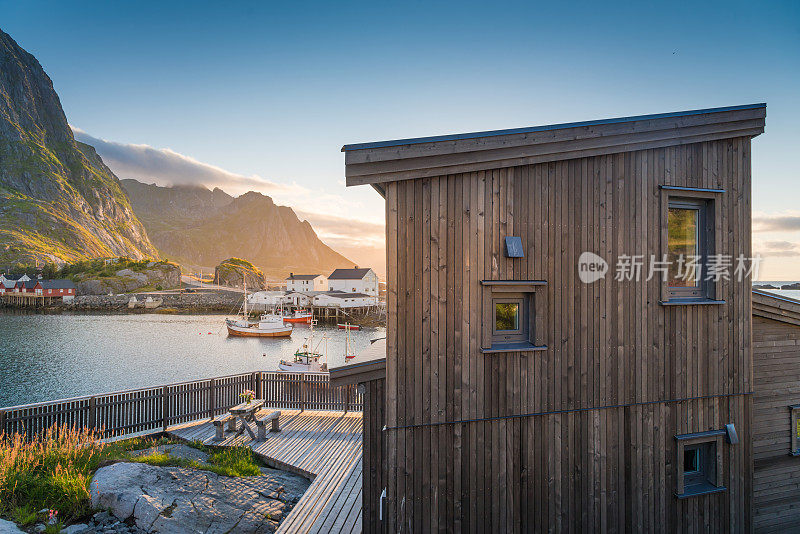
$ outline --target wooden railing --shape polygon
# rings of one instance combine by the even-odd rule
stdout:
[[[353,386],[331,387],[327,374],[308,373],[253,372],[249,373],[126,391],[0,408],[0,433],[23,433],[30,436],[54,425],[94,429],[101,438],[119,437],[124,435],[163,431],[171,425],[211,418],[224,412],[241,401],[239,394],[246,389],[255,390],[257,398],[266,399],[265,407],[306,410],[362,411],[364,398]]]

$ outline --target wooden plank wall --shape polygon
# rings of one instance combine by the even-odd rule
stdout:
[[[363,383],[365,407],[362,422],[363,426],[362,433],[363,438],[362,457],[362,528],[365,533],[385,532],[386,522],[379,521],[380,507],[380,496],[386,484],[385,475],[385,448],[383,428],[386,422],[385,413],[385,379],[379,379]]]
[[[785,532],[797,528],[800,523],[800,457],[790,456],[791,427],[789,405],[800,404],[800,326],[761,317],[753,317],[753,348],[755,392],[753,405],[754,413],[754,479],[755,527],[757,532]]]
[[[720,282],[717,297],[727,302],[717,306],[660,306],[660,282],[614,281],[614,264],[604,280],[587,286],[578,281],[576,264],[581,251],[590,250],[613,262],[620,254],[662,255],[661,185],[727,189],[715,206],[722,211],[717,240],[719,253],[750,256],[750,138],[725,140],[386,184],[389,325],[387,334],[386,447],[389,530],[510,531],[546,529],[569,531],[596,524],[612,530],[682,531],[707,527],[721,531],[747,531],[751,523],[752,457],[749,443],[724,448],[728,492],[680,501],[674,498],[674,434],[719,428],[733,421],[743,437],[750,432],[752,379],[749,283]],[[548,345],[546,352],[480,354],[481,279],[544,279],[549,284],[537,291],[537,341]],[[500,241],[506,235],[522,236],[525,258],[506,259]],[[662,401],[703,397],[711,399],[677,402]]]

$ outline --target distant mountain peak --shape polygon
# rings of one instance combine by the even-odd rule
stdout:
[[[135,212],[145,225],[151,238],[164,257],[189,265],[213,267],[226,258],[235,257],[245,258],[263,270],[268,277],[281,278],[291,272],[309,270],[329,272],[338,267],[352,266],[353,262],[331,249],[320,240],[308,221],[300,220],[292,208],[276,205],[271,197],[258,192],[251,191],[234,198],[220,189],[195,191],[179,188],[143,184],[135,180],[122,180]]]

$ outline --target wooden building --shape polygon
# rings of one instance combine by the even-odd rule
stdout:
[[[695,531],[746,532],[753,528],[754,396],[750,279],[736,277],[681,285],[673,271],[647,279],[616,275],[620,261],[668,257],[689,249],[705,260],[718,256],[751,257],[751,139],[764,131],[766,105],[752,105],[519,129],[344,146],[348,185],[372,184],[386,199],[388,274],[388,323],[385,361],[363,362],[332,371],[332,379],[364,384],[364,529],[369,532]]]
[[[754,529],[759,532],[788,532],[800,530],[800,302],[780,297],[770,293],[756,290],[753,294],[752,312],[753,316],[754,402]]]

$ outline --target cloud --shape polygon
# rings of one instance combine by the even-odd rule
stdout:
[[[128,178],[164,186],[175,185],[201,185],[211,188],[218,187],[234,194],[240,194],[252,189],[270,195],[278,196],[295,193],[304,188],[294,185],[280,184],[255,176],[243,176],[200,161],[167,148],[161,150],[145,144],[125,144],[97,138],[71,125],[76,140],[93,146],[106,164],[120,178]]]
[[[753,228],[754,232],[787,232],[800,231],[800,215],[782,215],[778,216],[755,216],[753,219]]]
[[[276,203],[292,207],[299,217],[308,221],[322,240],[334,249],[362,265],[371,265],[381,276],[385,269],[385,232],[383,222],[373,222],[340,216],[344,213],[359,213],[361,205],[339,195],[307,188],[297,184],[285,184],[272,181],[256,175],[248,176],[237,174],[166,148],[160,149],[144,144],[130,144],[111,141],[95,137],[77,127],[71,126],[77,140],[93,146],[104,162],[119,178],[127,178],[163,186],[178,185],[200,185],[210,188],[218,187],[233,195],[239,195],[251,190],[260,192],[273,198]],[[307,210],[308,206],[314,206],[314,211]]]
[[[765,257],[791,257],[800,256],[800,244],[788,241],[768,241],[754,245],[754,247],[759,254]]]

